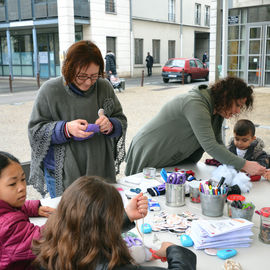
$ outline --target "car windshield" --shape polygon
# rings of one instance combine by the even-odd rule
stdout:
[[[172,67],[184,67],[185,65],[185,60],[175,59],[171,59],[167,61],[165,65],[165,66]]]

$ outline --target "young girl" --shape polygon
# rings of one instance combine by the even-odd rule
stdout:
[[[128,218],[126,215],[123,222],[124,209],[121,197],[118,191],[111,185],[104,182],[102,178],[85,176],[76,180],[72,185],[68,187],[64,193],[56,211],[49,218],[40,240],[34,241],[33,246],[33,250],[37,257],[35,261],[43,269],[52,270],[56,269],[73,270],[89,269],[93,270],[104,269],[125,270],[130,269],[151,270],[165,269],[158,267],[148,267],[138,266],[134,264],[126,244],[121,235],[122,231],[130,228],[134,219],[138,219],[141,215],[138,209],[136,201],[129,205]],[[168,243],[163,243],[162,248],[155,254],[162,257],[166,256],[168,261],[168,269],[187,270],[191,270],[196,269],[196,255],[191,251],[185,248]]]
[[[19,162],[15,157],[8,153],[0,151],[0,269],[14,269],[18,270],[23,269],[30,269],[30,264],[35,257],[31,250],[31,244],[33,239],[39,237],[41,228],[30,223],[29,217],[40,216],[48,217],[50,212],[52,212],[54,209],[44,206],[40,206],[40,200],[32,200],[26,201],[26,183],[25,174]]]

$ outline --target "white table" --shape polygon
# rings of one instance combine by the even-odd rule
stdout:
[[[254,214],[253,219],[254,225],[252,230],[254,234],[251,247],[247,248],[236,248],[238,254],[234,257],[232,259],[240,263],[243,270],[266,270],[270,269],[270,246],[261,242],[258,238],[260,222],[260,217],[256,214]],[[253,182],[253,186],[249,194],[242,194],[246,197],[246,201],[252,201],[255,205],[255,209],[260,209],[263,207],[270,207],[270,201],[269,197],[270,193],[270,182],[263,179],[258,182]],[[180,207],[168,207],[165,203],[165,196],[153,197],[158,200],[162,209],[169,213],[178,213],[180,214],[184,211],[188,210],[202,219],[214,219],[201,214],[201,203],[194,203],[190,202],[190,198],[186,197],[184,206]],[[192,247],[190,248],[197,256],[197,270],[216,270],[221,269],[225,261],[222,260],[215,256],[206,255],[203,250],[197,250]],[[195,173],[196,178],[207,180],[211,177],[211,171],[215,169],[216,167],[206,165],[200,162],[195,165],[185,164],[177,167],[179,168],[192,169]],[[175,235],[168,233],[156,233],[158,237],[162,241],[169,241],[174,243],[180,245],[180,240]],[[146,245],[153,245],[153,233],[149,234],[145,234],[144,238]],[[145,263],[145,265],[153,265],[166,267],[167,264],[159,260]],[[220,219],[228,218],[227,213],[227,205],[224,206],[224,216],[217,219]],[[151,217],[154,213],[150,212],[144,221],[151,223]],[[124,182],[122,178],[118,183],[125,189],[130,189],[130,187],[123,185]],[[143,223],[139,220],[139,226]],[[151,197],[148,193],[149,197]]]
[[[260,222],[260,217],[256,214],[254,214],[253,219],[254,225],[252,230],[254,234],[251,247],[247,248],[236,248],[238,254],[234,257],[232,259],[240,263],[243,270],[266,270],[270,269],[270,246],[261,242],[258,238]],[[260,209],[263,207],[270,207],[270,201],[269,197],[270,193],[270,182],[264,180],[257,182],[253,182],[253,186],[249,194],[242,194],[246,197],[246,201],[252,201],[255,205],[255,209]],[[158,200],[163,210],[169,213],[181,213],[187,210],[195,214],[202,219],[214,219],[201,215],[201,204],[190,202],[190,198],[186,197],[184,206],[180,207],[168,207],[165,203],[165,196],[153,197]],[[203,250],[197,250],[192,247],[190,248],[197,256],[197,270],[216,270],[221,269],[224,264],[224,261],[215,256],[206,255]],[[184,164],[180,166],[176,166],[179,168],[192,169],[195,173],[196,178],[204,180],[208,180],[211,175],[211,171],[215,169],[216,167],[206,165],[200,162],[196,164]],[[175,235],[168,233],[156,233],[161,242],[166,241],[170,241],[180,246],[180,240]],[[149,234],[144,234],[144,240],[146,245],[153,246],[153,233]],[[58,203],[59,198],[54,199],[46,199],[41,203],[44,205],[48,205],[53,207]],[[125,190],[129,190],[132,185],[125,183],[124,178],[118,181],[117,187],[121,187]],[[159,260],[145,263],[144,265],[151,265],[167,267],[167,263],[163,263]],[[41,225],[46,222],[46,218],[31,218],[31,221],[36,224]],[[151,217],[154,213],[150,211],[148,215],[145,219],[145,222],[151,223]],[[224,206],[224,216],[218,219],[227,218],[227,205]],[[152,180],[144,179],[150,186]],[[140,228],[143,221],[139,220],[138,223]],[[142,177],[142,174],[138,174],[137,177]],[[148,192],[146,196],[151,197]],[[135,229],[134,232],[138,234]]]

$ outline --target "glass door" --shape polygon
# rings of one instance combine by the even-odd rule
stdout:
[[[262,54],[262,26],[250,27],[248,33],[248,84],[258,85],[262,85]]]
[[[247,70],[248,74],[248,83],[258,86],[270,86],[270,25],[263,25],[259,26],[250,26],[248,30],[248,66]]]

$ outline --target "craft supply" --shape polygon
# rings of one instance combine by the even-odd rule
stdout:
[[[194,243],[190,236],[186,234],[182,234],[180,237],[180,239],[182,246],[186,247],[190,247],[194,245]]]
[[[141,227],[141,232],[145,234],[148,234],[152,232],[152,230],[151,225],[147,223],[143,223]]]
[[[99,125],[95,124],[88,124],[87,128],[86,128],[85,132],[92,132],[94,133],[88,136],[89,137],[84,138],[73,136],[73,139],[77,141],[79,141],[87,139],[93,137],[95,133],[99,133],[100,131],[100,129]]]
[[[242,218],[246,219],[250,221],[252,221],[253,213],[254,213],[255,207],[252,203],[243,203],[239,200],[237,201],[233,201],[231,205],[231,217],[234,218]]]
[[[199,181],[191,181],[193,182],[189,182],[190,192],[190,198],[191,202],[196,203],[200,203],[200,193],[199,189],[200,183]]]
[[[270,207],[263,207],[259,212],[257,211],[255,212],[260,214],[260,228],[259,239],[263,242],[267,244],[270,244]]]
[[[225,260],[230,258],[236,255],[237,253],[238,252],[234,249],[221,249],[223,250],[218,250],[217,252],[217,256],[222,259]]]
[[[163,167],[160,172],[160,174],[165,182],[167,182],[167,172]]]
[[[164,195],[166,191],[165,183],[158,186],[149,188],[147,188],[147,192],[149,192],[149,194],[153,196],[157,196]]]
[[[231,217],[231,205],[233,201],[238,201],[239,199],[242,203],[243,202],[245,201],[245,197],[241,195],[235,194],[230,194],[232,195],[228,195],[227,198],[227,212],[229,217]]]
[[[174,207],[182,206],[185,205],[185,186],[182,184],[174,184],[166,182],[166,205]]]
[[[154,250],[150,248],[149,250],[152,254],[152,255],[155,259],[159,259],[163,262],[166,262],[167,260],[167,258],[165,257],[161,257],[156,254],[157,251]]]
[[[226,194],[227,193],[218,195],[206,194],[202,192],[201,191],[200,196],[201,204],[202,214],[206,216],[214,217],[218,217],[223,215],[224,203],[225,203],[226,195]]]
[[[159,203],[155,200],[150,198],[149,200],[148,198],[148,205],[149,211],[160,211],[161,208]]]
[[[151,167],[147,167],[143,169],[143,173],[144,177],[148,179],[152,179],[156,177],[156,168]]]

